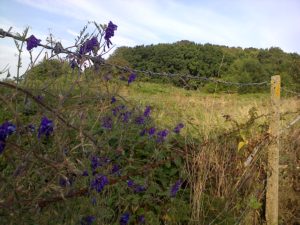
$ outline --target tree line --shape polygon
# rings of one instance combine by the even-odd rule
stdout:
[[[111,63],[129,67],[140,70],[171,74],[177,73],[182,74],[188,74],[194,77],[203,77],[220,79],[232,82],[240,82],[245,83],[269,81],[271,76],[277,74],[281,75],[283,86],[295,91],[300,89],[300,55],[296,53],[286,53],[278,47],[273,47],[266,49],[231,47],[209,44],[201,44],[185,40],[170,44],[142,45],[132,47],[120,47],[106,60]],[[193,89],[202,89],[209,92],[218,91],[236,91],[241,93],[256,92],[267,90],[269,89],[261,86],[230,86],[208,82],[198,79],[183,78],[167,79],[162,76],[144,76],[140,73],[144,80],[149,80],[157,82],[171,82],[176,85]]]

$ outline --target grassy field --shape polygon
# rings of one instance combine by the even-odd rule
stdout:
[[[225,122],[224,116],[228,115],[238,122],[242,123],[249,119],[249,110],[254,107],[259,115],[270,113],[271,108],[270,103],[270,94],[243,94],[245,95],[223,93],[207,94],[200,91],[187,90],[167,84],[136,82],[129,86],[123,86],[119,93],[135,103],[144,106],[149,105],[154,107],[154,118],[157,123],[163,126],[170,126],[180,121],[185,123],[189,129],[195,134],[199,133],[207,137],[212,133],[225,128],[230,128],[231,124]],[[293,98],[282,98],[280,112],[282,113],[298,111],[300,107],[300,99],[295,97]],[[282,127],[288,121],[282,120]]]

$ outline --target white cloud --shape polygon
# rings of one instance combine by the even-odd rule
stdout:
[[[67,0],[63,1],[57,0],[16,0],[20,3],[61,17],[58,22],[60,27],[65,27],[65,32],[73,36],[79,32],[80,26],[89,20],[94,20],[102,23],[106,23],[110,20],[119,26],[113,41],[116,46],[170,42],[186,39],[197,42],[206,43],[220,44],[232,46],[253,47],[261,47],[265,48],[276,45],[288,51],[296,51],[300,52],[300,45],[297,40],[300,38],[300,28],[297,23],[300,19],[299,15],[297,11],[300,5],[296,0],[276,1],[267,0],[239,1],[235,0],[231,1],[220,0],[212,1],[186,1],[166,0],[162,1],[156,0],[143,1],[137,0],[112,0],[108,1],[92,0]],[[71,22],[72,27],[68,26]]]
[[[269,47],[276,44],[285,50],[289,50],[294,46],[294,50],[300,52],[300,46],[295,42],[291,44],[291,40],[297,40],[290,37],[296,34],[299,39],[300,32],[296,21],[300,20],[297,12],[299,4],[295,1],[290,0],[273,2],[269,0],[261,1],[256,0],[252,1],[227,1],[223,0],[203,2],[193,1],[185,1],[167,0],[163,1],[155,0],[144,1],[134,0],[120,0],[102,1],[92,0],[88,1],[82,0],[67,0],[63,1],[55,0],[51,1],[43,0],[18,0],[20,3],[29,5],[35,8],[67,17],[80,21],[94,20],[106,23],[110,19],[119,26],[116,35],[120,37],[115,39],[115,44],[118,46],[124,45],[124,40],[129,41],[128,46],[134,43],[141,44],[146,44],[164,42],[172,42],[184,39],[188,39],[197,42],[208,42],[233,46],[252,47]],[[66,31],[70,34],[70,29]]]
[[[68,33],[75,37],[79,36],[80,35],[76,32],[70,29],[66,29],[67,33]]]

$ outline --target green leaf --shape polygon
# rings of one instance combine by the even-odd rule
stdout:
[[[179,158],[175,158],[174,163],[177,165],[175,166],[181,167],[182,165],[182,159],[178,157]]]
[[[251,196],[249,201],[249,205],[252,209],[256,209],[256,210],[261,208],[262,204],[262,203],[259,202],[256,197],[252,196]]]
[[[170,168],[171,167],[171,163],[169,161],[165,164],[167,168]]]

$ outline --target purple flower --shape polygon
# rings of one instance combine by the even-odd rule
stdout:
[[[89,176],[88,171],[86,170],[84,170],[82,174],[82,176]]]
[[[184,127],[183,123],[179,123],[174,129],[173,131],[178,134],[179,134],[181,129]]]
[[[130,214],[127,212],[126,212],[121,216],[120,221],[120,225],[127,225],[130,217]]]
[[[29,51],[36,47],[40,44],[41,40],[36,38],[34,35],[31,35],[28,39],[27,37],[26,43],[27,41],[27,50]]]
[[[145,129],[144,129],[140,132],[140,136],[144,136],[146,134],[147,130]]]
[[[38,94],[37,98],[39,101],[43,101],[43,96],[39,95]]]
[[[117,116],[118,113],[126,108],[124,105],[120,105],[112,109],[112,112],[114,116]]]
[[[104,39],[106,40],[107,45],[108,49],[112,43],[110,40],[110,38],[114,36],[114,31],[117,30],[117,25],[114,24],[110,21],[108,24],[107,29],[106,27]]]
[[[127,183],[128,187],[133,187],[134,183],[133,180],[128,180]]]
[[[59,180],[59,182],[60,186],[64,187],[72,185],[71,184],[71,183],[69,179],[67,178],[61,177]]]
[[[4,141],[7,137],[16,131],[16,126],[10,122],[7,121],[3,123],[0,127],[0,140]]]
[[[63,153],[66,157],[68,154],[68,149],[65,148],[63,151]]]
[[[121,114],[122,120],[122,122],[127,123],[128,123],[131,115],[131,112],[127,111],[126,112]]]
[[[134,188],[134,192],[136,193],[140,193],[145,191],[146,189],[144,186],[140,185],[135,185]]]
[[[148,133],[151,137],[152,136],[154,135],[156,131],[155,127],[151,127],[148,131]]]
[[[150,106],[146,106],[146,108],[144,112],[144,116],[147,117],[149,117],[151,110]]]
[[[166,138],[169,132],[166,128],[165,130],[159,131],[157,134],[157,142],[159,143],[163,142]]]
[[[143,116],[140,116],[135,119],[136,124],[141,125],[145,123],[145,120]]]
[[[113,96],[111,99],[111,103],[112,105],[115,101],[116,103],[116,98]]]
[[[53,132],[53,123],[51,119],[50,121],[47,117],[43,117],[40,124],[38,132],[38,139],[39,137],[40,139],[41,135],[45,135],[48,139],[49,135]]]
[[[102,123],[102,127],[108,129],[112,129],[112,127],[113,123],[112,118],[108,117],[104,117],[106,118],[103,118]]]
[[[106,176],[99,174],[97,174],[93,180],[91,182],[91,189],[95,189],[99,194],[102,191],[106,184],[107,185],[109,183],[108,178]]]
[[[35,132],[35,126],[31,124],[29,124],[26,128],[30,131],[28,132],[33,132],[31,133]]]
[[[0,141],[5,141],[8,135],[7,131],[4,127],[0,126]]]
[[[98,47],[99,47],[99,43],[96,37],[92,37],[89,41],[89,39],[85,41],[81,47],[80,46],[79,54],[85,54],[93,50]]]
[[[0,140],[1,138],[2,137],[6,137],[5,138],[10,135],[16,131],[16,126],[10,122],[7,121],[5,122],[0,126]],[[2,133],[3,135],[4,136],[1,136]]]
[[[146,189],[145,187],[141,185],[135,184],[133,180],[128,180],[127,183],[128,187],[132,189],[136,193],[144,192]]]
[[[120,170],[120,168],[118,164],[114,164],[111,171],[112,174],[117,174],[115,173],[119,174]]]
[[[136,79],[137,75],[133,73],[131,73],[128,79],[128,84],[132,83],[135,79]]]
[[[97,169],[97,167],[101,166],[100,159],[100,158],[96,156],[92,156],[91,161],[90,159],[91,163],[91,167],[93,171]]]
[[[182,183],[181,179],[177,180],[175,184],[171,187],[170,194],[171,197],[175,197],[175,196],[179,190],[180,187]]]
[[[138,215],[138,223],[141,224],[145,224],[145,216],[144,215],[140,215],[139,217]]]
[[[74,58],[70,63],[70,67],[73,69],[75,69],[75,67],[78,67],[78,64]]]
[[[93,216],[85,216],[87,217],[83,217],[81,220],[81,225],[90,225],[94,222],[96,218]]]

